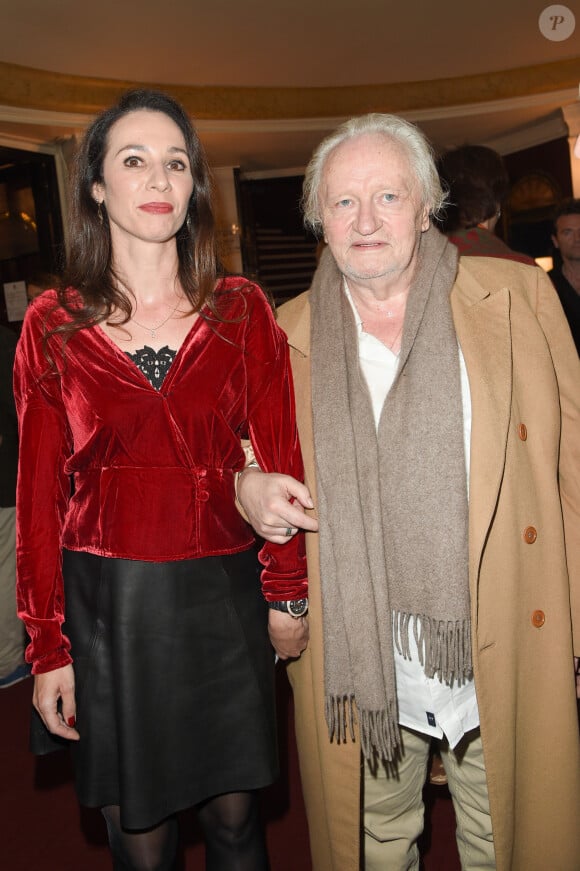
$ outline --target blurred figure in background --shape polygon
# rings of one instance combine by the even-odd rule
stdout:
[[[491,148],[479,145],[464,145],[443,154],[439,159],[437,167],[443,187],[447,192],[447,205],[439,226],[463,255],[497,257],[534,265],[534,260],[527,255],[514,252],[494,233],[501,214],[501,205],[509,190],[509,179],[501,156]]]
[[[559,253],[561,262],[550,271],[549,275],[556,289],[573,335],[577,350],[580,355],[580,199],[568,199],[559,206],[554,217],[552,239],[554,245]]]
[[[15,497],[18,455],[18,441],[17,420],[12,385],[13,368],[17,337],[15,333],[7,327],[0,325],[0,688],[11,686],[28,676],[30,670],[24,661],[24,651],[25,637],[23,625],[17,616],[15,587],[16,583],[15,530]]]

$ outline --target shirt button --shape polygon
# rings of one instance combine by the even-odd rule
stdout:
[[[535,610],[532,614],[531,621],[534,627],[539,628],[543,626],[545,622],[545,613],[541,610]]]
[[[526,441],[527,437],[527,428],[525,424],[521,423],[518,426],[518,434],[519,438],[523,441]]]
[[[536,541],[537,537],[537,530],[532,526],[528,526],[524,531],[523,536],[526,543],[532,544]]]

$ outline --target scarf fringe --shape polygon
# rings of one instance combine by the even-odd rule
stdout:
[[[365,759],[374,760],[377,756],[389,762],[394,760],[400,744],[400,732],[396,714],[396,705],[390,702],[386,710],[374,711],[356,709],[358,717],[361,746]],[[330,739],[340,743],[345,743],[348,735],[355,740],[355,697],[351,696],[327,696],[325,710]]]
[[[393,632],[394,642],[399,653],[406,659],[411,659],[409,640],[409,630],[413,620],[413,635],[418,650],[419,660],[428,678],[433,678],[437,675],[440,680],[450,684],[454,681],[461,685],[472,676],[471,623],[469,619],[453,621],[442,621],[431,618],[424,614],[416,615],[398,612],[393,615]]]

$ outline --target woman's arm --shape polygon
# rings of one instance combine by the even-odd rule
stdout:
[[[271,310],[260,292],[256,292],[250,310],[245,352],[248,392],[248,431],[259,467],[266,472],[275,472],[292,482],[291,487],[303,479],[303,468],[296,424],[292,378],[286,337],[275,322]],[[266,601],[271,603],[303,600],[308,597],[304,536],[302,531],[294,535],[278,537],[278,541],[267,540],[260,552],[260,559],[264,567],[262,574],[262,589]],[[308,621],[306,616],[295,618],[291,614],[270,609],[269,618],[270,640],[280,659],[298,656],[306,648],[308,641]],[[248,468],[240,477],[249,479],[263,473]]]
[[[39,674],[70,664],[70,643],[60,630],[64,619],[64,599],[61,564],[61,531],[70,494],[70,483],[65,471],[65,463],[71,449],[70,438],[61,393],[59,375],[51,372],[44,356],[42,337],[42,318],[34,306],[27,314],[16,355],[14,374],[14,391],[19,420],[20,451],[17,490],[17,599],[19,615],[25,623],[30,639],[26,659],[33,664],[33,674]]]

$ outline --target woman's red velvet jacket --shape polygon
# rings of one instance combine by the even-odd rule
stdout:
[[[245,464],[240,438],[251,438],[258,462],[265,471],[280,471],[302,479],[303,471],[295,420],[293,391],[286,341],[260,288],[237,277],[223,280],[218,295],[222,323],[206,311],[194,323],[157,392],[131,360],[97,325],[72,334],[63,356],[61,336],[53,334],[44,343],[45,325],[50,329],[68,318],[50,290],[37,299],[27,312],[15,362],[15,393],[20,423],[20,458],[17,494],[17,591],[19,612],[32,639],[26,654],[36,674],[70,663],[70,643],[61,630],[64,617],[61,547],[112,557],[160,562],[239,552],[252,547],[254,534],[235,508],[234,475]],[[300,534],[282,546],[266,543],[261,550],[263,594],[267,600],[300,598],[308,593],[303,538]],[[47,351],[57,370],[47,362]]]

